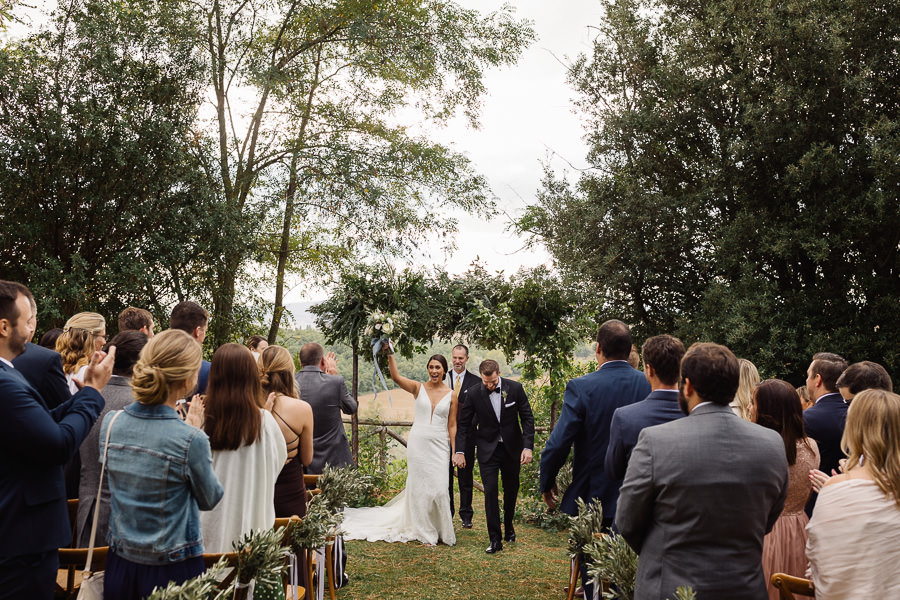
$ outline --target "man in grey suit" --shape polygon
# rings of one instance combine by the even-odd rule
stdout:
[[[342,421],[342,412],[349,415],[355,414],[358,408],[358,403],[349,392],[343,377],[337,375],[336,363],[332,352],[326,357],[323,347],[316,343],[307,343],[300,349],[299,358],[302,368],[295,377],[301,399],[309,403],[312,409],[314,418],[313,431],[314,455],[312,461],[305,471],[311,474],[321,474],[326,464],[336,467],[352,465],[353,459]]]
[[[679,404],[686,418],[643,429],[633,450],[620,492],[615,522],[619,532],[639,555],[635,600],[662,600],[673,597],[678,586],[692,586],[699,600],[764,600],[768,598],[761,560],[763,539],[782,511],[787,493],[788,470],[783,441],[776,432],[742,420],[728,407],[738,387],[739,367],[735,355],[725,346],[700,342],[689,349],[681,363]]]

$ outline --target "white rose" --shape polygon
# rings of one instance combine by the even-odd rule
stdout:
[[[383,332],[387,334],[391,334],[393,330],[393,326],[389,323],[388,323],[383,326]]]
[[[378,330],[382,330],[382,324],[379,323],[375,325],[375,329]]]

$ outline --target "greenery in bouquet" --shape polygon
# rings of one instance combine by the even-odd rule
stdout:
[[[314,550],[324,546],[328,538],[339,533],[340,525],[342,521],[342,514],[329,509],[327,502],[320,500],[320,494],[312,497],[309,503],[306,516],[299,522],[293,522],[290,537],[291,549],[298,554],[303,550]]]
[[[337,468],[326,465],[322,473],[319,477],[317,485],[321,492],[316,499],[317,503],[324,504],[323,508],[328,511],[335,512],[349,505],[354,507],[362,499],[366,498],[372,491],[372,477],[354,467],[343,467]]]
[[[592,539],[583,549],[588,558],[588,573],[592,577],[595,587],[601,581],[606,581],[610,583],[610,591],[604,592],[603,597],[607,599],[616,599],[629,600],[633,598],[638,564],[638,556],[627,543],[623,537],[617,534],[606,534]],[[680,600],[681,596],[675,596]]]

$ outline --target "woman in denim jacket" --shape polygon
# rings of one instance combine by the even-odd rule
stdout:
[[[197,396],[191,404],[188,422],[183,422],[176,411],[176,403],[195,387],[201,360],[201,347],[185,331],[168,330],[152,338],[142,351],[133,373],[132,386],[136,402],[104,418],[100,437],[101,457],[107,429],[113,418],[119,415],[112,426],[107,462],[111,500],[109,531],[110,550],[106,565],[104,596],[113,600],[147,597],[155,586],[166,586],[169,581],[180,583],[203,572],[203,549],[198,510],[211,510],[223,496],[223,489],[213,470],[209,439],[198,427],[202,416],[202,405]]]

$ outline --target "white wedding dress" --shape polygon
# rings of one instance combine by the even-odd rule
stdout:
[[[448,490],[449,478],[450,446],[448,428],[448,420],[451,404],[451,393],[440,400],[432,413],[430,400],[423,383],[415,400],[415,419],[408,438],[407,449],[408,476],[405,489],[382,507],[356,508],[345,509],[342,527],[345,539],[364,539],[370,541],[405,542],[417,540],[423,543],[454,545],[456,540],[452,520]]]

